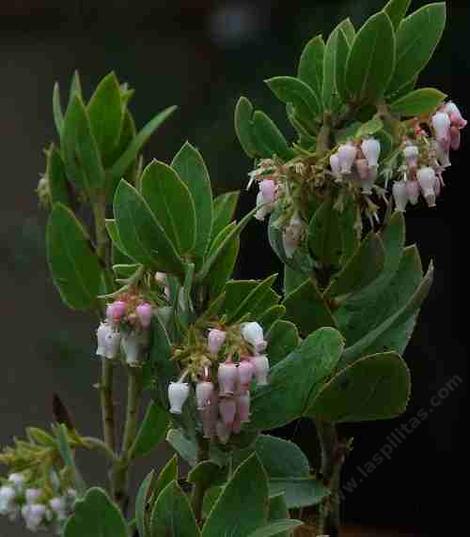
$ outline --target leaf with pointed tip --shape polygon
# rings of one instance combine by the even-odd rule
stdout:
[[[194,203],[188,188],[171,167],[161,162],[154,160],[145,168],[140,179],[142,196],[148,204],[156,220],[161,226],[179,254],[183,255],[192,251],[195,245],[196,233],[196,215]]]
[[[145,125],[131,141],[125,150],[113,165],[109,171],[109,175],[113,178],[121,179],[133,161],[135,160],[145,144],[153,133],[173,114],[177,107],[176,106],[172,106],[165,109],[157,115]]]
[[[260,309],[260,305],[262,304],[263,310],[266,302],[265,298],[269,295],[273,284],[277,278],[277,274],[274,274],[261,281],[238,305],[236,309],[231,312],[228,312],[228,316],[227,323],[234,323],[248,314],[253,318]]]
[[[49,183],[49,188],[52,205],[59,202],[66,206],[70,206],[71,204],[69,188],[66,175],[64,163],[58,150],[52,143],[47,154],[47,164],[46,173]]]
[[[395,29],[397,29],[405,16],[411,2],[411,0],[390,0],[383,9],[389,17]]]
[[[253,455],[237,468],[232,478],[227,484],[210,512],[204,525],[202,533],[202,537],[220,537],[225,534],[234,537],[245,537],[266,523],[268,510],[268,488],[266,475],[262,466],[257,457]]]
[[[393,418],[401,414],[406,408],[410,392],[410,373],[405,363],[398,354],[391,352],[364,357],[358,360],[338,373],[324,385],[313,402],[308,412],[312,416],[325,421],[334,422],[354,422]]]
[[[191,466],[195,466],[198,461],[198,448],[196,442],[184,435],[184,433],[179,429],[169,429],[166,440],[185,461]]]
[[[324,326],[336,327],[334,318],[327,304],[321,294],[312,280],[308,279],[285,298],[283,303],[286,308],[286,318],[294,323],[299,329],[301,335],[305,336],[311,333],[315,330]]]
[[[382,97],[393,74],[395,63],[395,37],[393,28],[389,18],[384,12],[379,12],[368,20],[360,30],[355,39],[347,62],[346,75],[347,86],[352,99],[356,102],[374,103]]]
[[[317,97],[319,101],[321,97],[323,76],[323,63],[325,48],[325,44],[321,35],[318,35],[310,40],[305,47],[301,55],[299,62],[297,75],[299,79],[309,85]]]
[[[309,336],[292,352],[272,368],[270,375],[269,385],[257,388],[253,394],[251,407],[252,411],[251,421],[246,426],[246,430],[268,430],[282,426],[301,416],[309,405],[311,399],[322,384],[335,368],[341,356],[344,344],[341,334],[334,329],[329,327],[319,329]]]
[[[289,509],[296,509],[319,504],[323,500],[330,494],[329,490],[318,480],[312,477],[284,477],[270,479],[269,484],[269,490],[270,496],[276,495],[282,493],[286,504]]]
[[[152,498],[153,503],[157,500],[161,492],[172,482],[178,480],[178,458],[176,453],[172,458],[168,460],[161,470],[158,476],[155,480],[152,490]]]
[[[227,477],[227,467],[222,467],[210,460],[206,460],[199,463],[189,471],[187,478],[187,482],[201,486],[205,490],[206,490],[213,486],[224,485]]]
[[[250,157],[254,157],[258,155],[258,151],[256,141],[254,137],[252,120],[253,120],[254,109],[251,103],[247,98],[242,96],[238,101],[235,108],[234,120],[235,124],[235,130],[239,141],[246,154]]]
[[[253,131],[255,139],[261,155],[266,158],[272,158],[274,155],[285,160],[289,160],[294,154],[290,148],[284,136],[274,122],[270,119],[268,115],[261,111],[257,110],[253,116]]]
[[[277,304],[272,306],[267,309],[258,317],[258,321],[261,325],[265,331],[270,330],[274,323],[283,318],[286,312],[286,308],[281,304]]]
[[[134,187],[122,179],[116,190],[114,201],[114,214],[119,237],[127,253],[134,259],[144,265],[163,272],[176,273],[184,273],[184,266],[173,245],[162,227],[156,219],[147,203]]]
[[[247,305],[249,297],[257,299],[251,303],[250,312],[254,319],[256,318],[269,308],[277,304],[279,297],[276,292],[271,289],[268,282],[272,281],[272,277],[268,277],[267,281],[261,282],[257,280],[232,280],[228,281],[224,289],[225,298],[222,306],[223,312],[227,315],[232,315],[239,307],[244,301]]]
[[[221,194],[214,199],[213,203],[214,209],[213,208],[214,214],[212,232],[212,238],[214,239],[234,218],[235,211],[240,193],[239,191],[234,191]]]
[[[84,498],[76,501],[74,505],[73,513],[66,523],[64,530],[64,537],[127,537],[127,525],[119,509],[110,499],[104,490],[97,487],[93,487],[88,490]]]
[[[385,253],[383,244],[380,238],[377,234],[370,233],[360,244],[357,250],[340,272],[334,276],[330,284],[325,293],[326,297],[340,297],[358,291],[373,282],[380,274],[384,266]]]
[[[110,155],[112,155],[120,136],[124,114],[124,109],[122,105],[119,83],[113,71],[102,79],[98,85],[87,106],[87,109],[91,128],[103,161],[106,164]]]
[[[145,415],[140,426],[135,439],[130,450],[130,458],[133,458],[145,456],[152,452],[157,445],[165,439],[168,428],[169,420],[167,411],[152,401],[149,404]]]
[[[296,111],[296,115],[308,125],[313,124],[313,120],[321,113],[321,104],[318,97],[308,84],[297,78],[286,76],[279,76],[266,80],[266,83],[276,96],[280,100],[286,104],[291,103],[294,107]]]
[[[207,250],[211,235],[213,222],[213,212],[212,191],[209,174],[205,163],[199,151],[187,141],[178,152],[171,163],[171,167],[175,170],[179,177],[186,185],[191,195],[194,204],[195,212],[195,228],[196,240],[194,248],[194,255],[198,258],[202,258]]]
[[[422,71],[429,61],[442,36],[445,27],[446,15],[445,2],[426,5],[416,11],[402,21],[397,30],[396,39],[396,64],[393,76],[387,89],[388,94],[395,92],[408,83]]]
[[[101,278],[101,267],[98,259],[91,247],[86,231],[70,209],[57,202],[53,208],[48,221],[46,237],[48,264],[55,284],[64,302],[73,309],[88,309],[95,305],[100,288]]]
[[[208,288],[209,298],[215,298],[222,292],[225,285],[232,276],[237,261],[240,245],[240,237],[236,237],[226,245],[216,261],[206,279],[206,284]]]
[[[154,316],[152,323],[152,344],[150,348],[148,359],[144,367],[148,368],[150,377],[156,380],[156,398],[164,408],[168,408],[168,388],[169,382],[175,379],[178,374],[178,370],[175,362],[171,358],[171,343],[168,334],[159,317]]]
[[[60,90],[58,82],[55,82],[53,89],[52,105],[53,111],[53,115],[56,128],[58,134],[60,137],[63,126],[64,119],[63,114],[60,97]]]
[[[267,537],[285,535],[285,532],[291,531],[300,526],[304,524],[302,521],[293,519],[287,519],[285,520],[280,520],[275,522],[269,523],[265,526],[251,533],[248,537]]]
[[[336,56],[335,65],[335,84],[338,94],[345,103],[349,97],[349,92],[347,87],[346,74],[346,68],[351,46],[344,31],[340,29],[337,36]]]
[[[172,481],[160,494],[154,506],[151,516],[151,537],[199,537],[200,533],[195,518],[187,497],[178,485],[176,481]]]
[[[340,216],[337,210],[334,210],[332,199],[326,199],[315,212],[309,224],[308,233],[308,244],[310,251],[315,259],[323,266],[331,268],[337,267],[341,258],[342,252],[342,240],[340,224]]]
[[[140,536],[147,537],[148,535],[148,520],[150,502],[157,477],[156,476],[155,470],[151,470],[151,471],[142,482],[138,490],[135,503],[135,515],[136,525]]]
[[[408,117],[412,117],[431,113],[436,110],[441,103],[446,98],[446,94],[434,88],[420,88],[409,93],[391,103],[390,108],[391,112],[398,115]]]

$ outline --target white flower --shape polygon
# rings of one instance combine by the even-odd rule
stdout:
[[[241,332],[242,332],[242,336],[246,342],[253,346],[257,353],[258,352],[262,351],[266,348],[267,344],[264,338],[263,330],[260,324],[256,322],[248,322],[243,324]]]
[[[337,180],[341,180],[341,167],[340,160],[337,154],[335,153],[330,156],[329,161],[332,173],[336,179]]]
[[[0,488],[0,515],[10,515],[16,512],[17,508],[16,499],[16,491],[13,486],[5,485]]]
[[[42,492],[40,489],[31,488],[27,488],[25,492],[26,502],[29,504],[33,504],[37,502],[41,496]]]
[[[67,511],[66,500],[62,497],[54,497],[49,501],[49,505],[52,511],[56,516],[58,521],[64,521],[67,517]]]
[[[250,360],[254,367],[254,371],[256,380],[258,384],[262,386],[268,384],[267,377],[269,370],[269,363],[268,359],[266,355],[258,355],[250,358]]]
[[[339,160],[341,172],[343,174],[347,174],[351,173],[351,169],[355,159],[357,155],[357,148],[353,144],[350,143],[346,144],[340,145],[337,151],[337,155]]]
[[[168,389],[168,396],[170,404],[170,413],[177,414],[182,414],[182,408],[187,399],[189,395],[189,385],[186,383],[178,381],[179,382],[170,382]]]
[[[116,357],[119,350],[119,345],[121,340],[121,336],[120,332],[116,330],[107,322],[101,322],[96,332],[97,338],[97,347],[96,354],[105,358],[112,359]]]
[[[361,145],[362,152],[367,160],[370,167],[377,167],[380,154],[381,150],[380,142],[374,138],[364,139]]]
[[[142,343],[140,335],[136,332],[131,332],[122,336],[121,346],[126,358],[126,363],[131,366],[139,365],[139,357]]]
[[[423,167],[418,170],[417,175],[418,182],[428,207],[434,207],[436,195],[435,190],[436,182],[438,179],[433,168],[429,167]]]
[[[395,181],[392,188],[392,193],[394,198],[395,204],[395,210],[398,212],[405,212],[407,203],[409,199],[408,192],[405,181]]]
[[[24,519],[27,529],[33,532],[37,531],[41,526],[47,515],[47,510],[45,505],[39,504],[27,504],[23,506],[21,512]]]

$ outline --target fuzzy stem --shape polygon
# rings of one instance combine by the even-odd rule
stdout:
[[[321,473],[324,483],[330,489],[330,495],[324,500],[320,506],[319,512],[318,533],[335,537],[339,536],[340,526],[340,499],[339,495],[340,473],[344,458],[344,452],[341,445],[338,440],[336,428],[333,423],[317,420],[316,423],[317,432],[321,450]]]

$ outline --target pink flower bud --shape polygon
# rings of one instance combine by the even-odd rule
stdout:
[[[292,257],[297,249],[302,235],[303,230],[305,226],[303,222],[297,214],[294,214],[291,219],[288,225],[284,228],[282,236],[283,246],[285,254],[288,258]]]
[[[237,408],[236,402],[234,398],[230,397],[231,398],[221,398],[219,401],[219,412],[223,422],[227,427],[231,428],[234,421]]]
[[[430,167],[423,167],[418,170],[417,175],[418,182],[428,207],[435,207],[435,202],[436,195],[434,189],[437,178],[434,169]]]
[[[348,144],[340,145],[337,151],[337,155],[339,160],[341,173],[343,174],[347,174],[351,173],[351,169],[357,154],[357,148],[353,144],[349,143]]]
[[[444,110],[449,116],[452,125],[460,129],[464,128],[467,124],[467,121],[463,117],[458,107],[450,100],[445,106]]]
[[[182,409],[184,404],[188,398],[190,389],[188,383],[177,381],[179,382],[170,382],[168,389],[168,396],[170,404],[170,413],[175,414],[182,414]]]
[[[243,339],[248,343],[254,348],[257,353],[266,349],[267,344],[264,338],[263,330],[260,324],[256,322],[248,322],[243,324],[241,332]]]
[[[200,411],[209,405],[214,393],[214,386],[212,382],[208,381],[202,381],[197,383],[196,388],[196,392],[197,407]]]
[[[263,200],[267,203],[274,203],[276,198],[276,183],[271,179],[263,179],[259,184],[259,189],[263,197]]]
[[[222,444],[226,444],[229,441],[230,437],[230,432],[231,434],[230,428],[227,427],[222,420],[218,420],[216,424],[216,433],[219,440]]]
[[[403,148],[403,155],[408,166],[412,170],[416,169],[418,165],[419,152],[419,148],[415,145],[408,145]]]
[[[337,154],[336,153],[331,155],[329,159],[331,170],[333,174],[336,179],[341,179],[341,167],[340,160]]]
[[[254,368],[252,363],[248,360],[242,360],[239,364],[237,369],[238,375],[238,386],[239,390],[243,392],[247,390],[249,387],[254,374]]]
[[[112,359],[116,357],[118,353],[121,340],[121,336],[120,332],[114,329],[111,325],[106,322],[101,322],[96,332],[97,338],[97,347],[96,354],[105,358]]]
[[[256,380],[259,386],[263,386],[268,384],[267,377],[269,370],[269,363],[268,359],[266,355],[255,355],[250,360],[254,367],[254,371]]]
[[[395,210],[398,212],[405,212],[407,203],[409,199],[408,197],[408,193],[405,181],[395,181],[392,188],[392,193],[394,198],[395,204]]]
[[[367,160],[365,159],[358,159],[355,161],[355,165],[360,179],[364,181],[368,179],[369,173],[369,165]]]
[[[213,355],[217,355],[226,339],[226,332],[218,329],[211,329],[208,334],[208,348],[209,352]]]
[[[450,145],[453,150],[457,150],[460,148],[461,140],[461,136],[460,131],[457,127],[453,126],[452,126],[450,130]]]
[[[248,393],[238,395],[236,398],[237,415],[239,419],[240,423],[244,423],[249,422],[250,418],[250,392],[246,392]]]
[[[378,160],[380,155],[381,149],[380,142],[374,138],[370,138],[363,141],[361,145],[361,148],[370,167],[376,167],[378,164]]]
[[[209,405],[202,410],[200,410],[200,417],[202,422],[204,438],[211,439],[215,437],[216,433],[216,424],[218,417],[218,402],[216,397],[213,397]]]
[[[109,322],[119,322],[126,313],[126,302],[118,300],[108,305],[106,311],[106,316]]]
[[[407,180],[405,184],[406,185],[406,189],[407,195],[409,200],[412,205],[416,205],[418,203],[420,191],[419,187],[419,183],[415,180]]]
[[[148,328],[151,323],[153,315],[153,308],[149,303],[145,302],[146,303],[139,304],[136,309],[136,313],[140,323],[143,328]]]
[[[219,365],[218,369],[218,373],[219,391],[221,396],[231,395],[235,392],[237,379],[238,375],[237,372],[237,368],[235,364],[231,362],[224,362]]]
[[[449,139],[450,134],[449,132],[451,124],[450,118],[447,113],[441,112],[436,112],[432,117],[432,124],[437,140],[442,144],[447,144]]]

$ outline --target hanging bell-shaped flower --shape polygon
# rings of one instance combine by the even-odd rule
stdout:
[[[232,361],[227,361],[220,364],[218,368],[217,377],[218,375],[219,391],[220,395],[223,396],[231,395],[235,392],[238,377],[236,365]]]
[[[121,340],[121,333],[107,322],[101,322],[96,332],[97,336],[97,346],[96,355],[109,359],[115,359],[118,353]]]
[[[226,332],[215,328],[208,331],[208,349],[210,353],[214,356],[218,354],[226,338]]]
[[[229,428],[232,426],[235,418],[237,407],[235,399],[232,397],[219,399],[219,413],[224,424]]]
[[[150,326],[153,316],[153,308],[150,303],[145,302],[138,305],[136,309],[136,313],[140,323],[143,328],[147,328]]]
[[[184,404],[188,398],[190,390],[189,384],[184,382],[179,381],[177,382],[170,382],[168,389],[168,396],[170,404],[170,413],[175,414],[182,414],[182,409]]]
[[[337,155],[339,160],[341,173],[343,174],[347,174],[351,173],[352,167],[357,155],[357,147],[350,143],[340,145],[337,151]]]
[[[398,212],[406,212],[406,206],[409,200],[407,187],[405,181],[401,180],[402,181],[395,181],[392,188],[392,192],[395,203],[395,210]]]
[[[266,349],[267,343],[264,339],[263,329],[259,323],[255,322],[248,322],[243,324],[241,331],[243,339],[253,347],[257,351],[255,352],[260,352]]]
[[[361,148],[363,153],[368,163],[369,167],[378,167],[378,160],[380,156],[381,148],[380,142],[373,138],[369,138],[362,141]]]
[[[435,187],[436,182],[438,179],[433,168],[429,167],[423,167],[418,170],[417,175],[418,182],[428,207],[434,207],[436,198]]]
[[[132,331],[132,332],[122,335],[121,346],[125,356],[126,362],[129,366],[135,366],[139,365],[140,361],[140,355],[142,344],[142,340],[139,333]]]
[[[238,390],[243,393],[248,389],[251,383],[252,379],[254,375],[254,367],[252,363],[248,359],[240,360],[237,370],[238,376]]]
[[[197,407],[200,411],[207,407],[210,403],[214,394],[214,386],[212,382],[208,381],[201,381],[196,384],[196,395]]]
[[[239,419],[240,423],[246,423],[250,421],[250,393],[248,390],[246,393],[237,395],[236,399],[237,415]]]
[[[257,383],[261,386],[268,384],[267,378],[269,370],[269,363],[268,359],[266,355],[255,355],[250,360],[254,367],[254,372]]]
[[[405,184],[409,202],[413,205],[415,205],[418,203],[420,192],[419,183],[415,180],[407,180]]]

